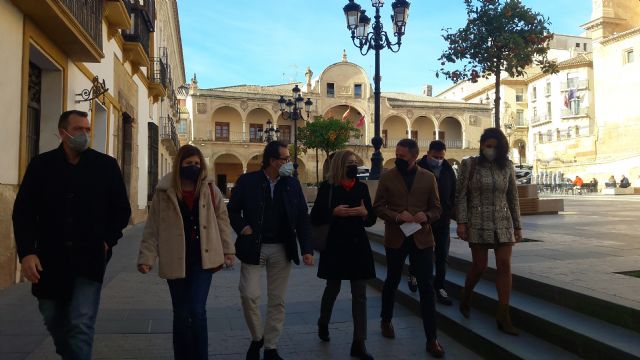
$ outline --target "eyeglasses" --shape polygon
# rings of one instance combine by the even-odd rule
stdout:
[[[278,160],[283,161],[286,163],[291,162],[291,158],[290,157],[286,157],[282,158],[283,157],[278,157],[274,159]]]

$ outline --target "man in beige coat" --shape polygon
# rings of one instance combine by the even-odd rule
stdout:
[[[381,323],[382,335],[388,338],[395,338],[395,333],[391,322],[393,311],[395,293],[400,282],[405,261],[408,255],[417,278],[424,330],[427,339],[426,350],[433,356],[438,358],[444,356],[444,350],[437,340],[434,291],[433,286],[433,261],[434,239],[430,225],[439,219],[441,212],[436,180],[433,174],[415,165],[419,151],[417,143],[409,138],[399,141],[396,147],[396,167],[382,174],[378,187],[373,206],[378,216],[385,221],[385,247],[387,266],[387,277],[384,285],[382,297]]]

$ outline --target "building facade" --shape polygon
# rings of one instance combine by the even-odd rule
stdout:
[[[290,98],[294,83],[270,86],[243,85],[209,89],[200,89],[194,76],[185,104],[193,121],[190,131],[192,143],[202,148],[220,187],[227,191],[242,173],[259,169],[265,140],[263,134],[269,120],[278,131],[277,138],[287,143],[294,142],[294,128],[305,126],[305,121],[292,122],[283,118],[277,102],[281,95]],[[409,137],[417,140],[423,154],[433,138],[443,140],[447,145],[449,159],[457,163],[465,156],[477,153],[479,137],[484,128],[490,123],[490,108],[486,105],[439,99],[427,96],[401,93],[381,93],[381,135],[384,141],[383,152],[385,169],[392,167],[395,159],[395,143],[401,139]],[[360,164],[369,167],[373,149],[369,142],[374,132],[373,112],[374,98],[368,74],[359,66],[348,61],[344,53],[342,60],[325,68],[320,75],[314,78],[310,68],[306,73],[306,83],[301,85],[303,97],[313,100],[310,118],[317,116],[337,118],[352,122],[361,132],[359,137],[350,139],[348,146],[358,155]],[[316,183],[316,173],[321,174],[325,155],[321,153],[317,159],[315,151],[311,150],[299,156],[299,178],[304,183]]]
[[[164,118],[178,119],[177,97],[173,90],[176,84],[184,84],[184,69],[176,4],[176,0],[95,0],[83,1],[61,0],[0,0],[0,29],[4,35],[0,43],[0,102],[4,111],[3,130],[0,134],[0,148],[4,155],[0,160],[0,256],[0,288],[18,281],[19,274],[11,221],[12,208],[16,193],[29,161],[36,155],[59,146],[57,123],[60,112],[73,109],[89,112],[92,129],[91,147],[116,158],[122,169],[133,213],[132,223],[145,220],[149,197],[159,175],[157,168],[160,156],[170,157],[179,144],[175,135],[172,142],[160,141],[167,136],[161,130]]]

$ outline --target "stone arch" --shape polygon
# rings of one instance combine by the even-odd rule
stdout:
[[[238,177],[244,173],[244,164],[241,156],[238,155],[231,152],[226,152],[224,153],[218,154],[211,160],[212,164],[212,172],[217,185],[225,196],[230,196],[230,190],[238,179]]]
[[[216,108],[211,115],[211,127],[209,137],[210,138],[216,141],[227,141],[236,142],[244,140],[243,131],[243,125],[244,119],[241,111],[232,105],[225,105]]]
[[[261,154],[256,154],[252,156],[250,156],[248,162],[247,160],[246,168],[246,172],[250,172],[260,170],[262,166],[262,154],[260,153]]]
[[[298,165],[298,178],[301,184],[304,184],[310,182],[315,182],[315,166],[314,166],[310,169],[309,169],[304,161],[304,160],[299,157],[297,161]],[[314,175],[309,174],[309,170],[313,170],[314,171]]]
[[[396,143],[400,140],[408,137],[408,133],[409,127],[410,122],[406,116],[399,114],[392,114],[385,118],[381,125],[381,136],[383,139],[383,146],[388,147],[394,147]]]
[[[514,163],[521,164],[526,164],[527,162],[527,144],[525,140],[523,139],[517,139],[513,142],[512,147],[512,151]]]
[[[412,138],[417,141],[420,148],[427,148],[431,141],[435,139],[436,125],[437,123],[434,118],[426,115],[421,115],[413,119],[411,127],[412,134],[411,135]]]
[[[394,167],[395,167],[395,156],[394,158],[386,159],[383,164],[383,169],[386,170],[390,169]]]
[[[273,121],[275,120],[272,116],[271,112],[263,108],[253,108],[252,110],[248,111],[245,118],[244,131],[245,139],[250,142],[257,143],[262,143],[261,132],[262,130],[266,129],[267,125],[266,125],[269,120]]]
[[[354,145],[364,145],[366,141],[367,131],[367,126],[368,128],[366,113],[357,106],[349,104],[341,104],[339,105],[334,105],[328,108],[323,111],[323,117],[328,118],[332,117],[337,119],[341,119],[346,111],[351,107],[351,111],[349,113],[347,121],[350,121],[354,127],[360,130],[360,136],[350,139],[350,143]],[[357,127],[359,119],[364,115],[365,117],[365,121],[364,126],[359,128]]]
[[[448,116],[439,121],[438,127],[438,138],[446,144],[447,148],[458,149],[463,148],[464,138],[464,134],[463,123],[456,117],[452,116]]]

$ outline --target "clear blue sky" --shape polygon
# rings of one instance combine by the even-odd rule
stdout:
[[[244,84],[269,85],[293,81],[304,82],[305,69],[310,65],[315,77],[325,68],[341,59],[342,50],[346,49],[349,61],[362,66],[373,77],[373,52],[363,57],[351,41],[342,9],[348,0],[287,0],[269,1],[247,0],[178,0],[186,72],[187,80],[197,73],[200,88],[207,88]],[[412,0],[407,29],[399,54],[383,49],[381,59],[382,91],[396,91],[420,93],[424,84],[434,84],[434,94],[445,89],[451,82],[434,77],[439,65],[437,59],[446,45],[441,37],[443,27],[459,28],[464,25],[466,16],[463,0]],[[591,12],[591,0],[522,0],[526,5],[550,18],[552,32],[577,35],[582,33],[580,26],[590,20]],[[390,29],[391,0],[387,0],[382,10],[383,27]],[[374,12],[370,0],[356,0],[372,18]]]

